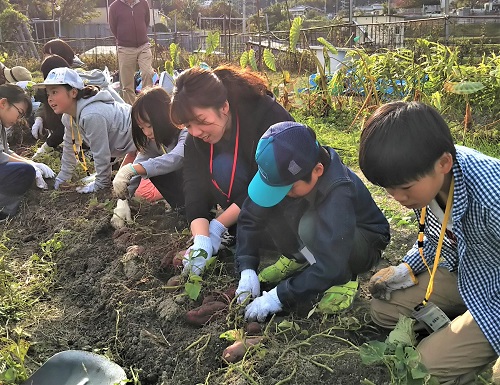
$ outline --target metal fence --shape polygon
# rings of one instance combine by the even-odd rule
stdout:
[[[484,43],[500,43],[498,31],[500,24],[500,16],[477,17],[462,17],[450,16],[396,21],[381,23],[338,23],[323,27],[302,29],[297,49],[304,49],[318,44],[318,38],[322,37],[336,47],[362,47],[369,51],[381,49],[392,49],[402,47],[411,47],[416,38],[422,38],[447,44],[452,44],[466,36],[468,41],[480,40]],[[34,20],[32,24],[35,43],[40,47],[48,40],[54,37],[54,33],[65,40],[79,53],[88,51],[95,47],[114,46],[115,42],[107,24],[73,25],[62,24],[57,20]],[[259,58],[265,47],[277,54],[287,51],[289,43],[289,31],[271,31],[258,33],[235,33],[226,28],[220,32],[220,45],[214,54],[222,60],[233,61],[250,47],[254,48]],[[206,40],[209,30],[194,30],[185,32],[156,32],[149,35],[156,43],[157,51],[167,50],[170,43],[177,43],[185,52],[203,52],[206,48]],[[8,51],[21,42],[0,40],[0,48]]]

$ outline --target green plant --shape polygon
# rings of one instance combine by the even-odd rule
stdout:
[[[25,365],[25,358],[30,345],[26,340],[20,338],[17,342],[7,337],[2,337],[0,340],[0,356],[2,359],[0,362],[0,384],[16,384],[26,380],[28,376],[27,369]]]
[[[415,348],[416,341],[415,334],[413,330],[414,320],[405,316],[401,315],[397,324],[384,342],[378,341],[371,341],[362,345],[359,351],[362,361],[365,365],[383,364],[388,368],[391,378],[391,384],[412,385],[439,384],[438,380],[430,376],[426,369],[420,361],[420,356],[418,352]]]

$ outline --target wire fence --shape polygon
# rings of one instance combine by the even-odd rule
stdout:
[[[500,44],[500,36],[498,32],[500,25],[500,16],[482,16],[467,17],[447,16],[408,20],[400,20],[381,23],[337,23],[327,26],[302,29],[297,49],[307,49],[318,44],[318,38],[322,37],[336,47],[362,47],[369,51],[407,47],[411,47],[417,38],[423,38],[449,45],[453,45],[465,40],[470,44],[477,42],[484,44],[493,43]],[[77,53],[82,54],[95,55],[114,52],[115,41],[110,32],[108,25],[66,26],[55,20],[33,21],[33,42],[40,51],[42,44],[54,37],[46,31],[51,31],[70,44]],[[264,49],[268,47],[276,56],[289,51],[289,31],[270,31],[258,33],[234,33],[228,27],[220,31],[220,43],[214,55],[225,61],[234,61],[246,50],[253,47],[259,60]],[[206,42],[209,30],[193,30],[185,32],[156,32],[149,35],[155,46],[155,53],[166,51],[171,43],[176,43],[183,51],[203,53],[207,49]],[[18,51],[27,42],[13,41],[2,41],[0,33],[0,48],[6,52]]]

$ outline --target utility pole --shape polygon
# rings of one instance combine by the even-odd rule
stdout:
[[[243,8],[242,13],[243,18],[242,27],[242,33],[245,34],[246,32],[246,0],[244,0],[242,1],[243,5],[242,4]]]

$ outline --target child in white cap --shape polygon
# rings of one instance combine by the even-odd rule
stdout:
[[[75,189],[80,193],[89,193],[109,187],[111,183],[111,158],[131,154],[135,156],[136,148],[132,140],[130,106],[124,103],[118,103],[107,90],[101,90],[95,86],[86,86],[76,71],[69,68],[57,68],[50,71],[45,81],[37,86],[46,88],[48,103],[55,113],[63,114],[62,121],[65,127],[61,165],[61,170],[57,176],[54,187],[58,189],[62,182],[70,180],[77,162],[81,161],[82,165],[86,168],[85,158],[79,152],[84,141],[89,146],[93,156],[96,174],[95,180],[87,181],[85,185]]]

